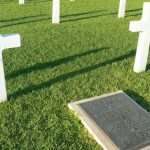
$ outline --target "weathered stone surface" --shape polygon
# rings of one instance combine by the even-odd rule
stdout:
[[[69,105],[69,107],[75,111],[80,118],[82,122],[89,131],[94,137],[98,143],[102,145],[104,149],[113,150],[135,150],[144,149],[149,150],[150,148],[150,114],[147,112],[140,106],[122,91],[119,91],[119,92],[98,97],[91,98],[86,100],[78,101]]]

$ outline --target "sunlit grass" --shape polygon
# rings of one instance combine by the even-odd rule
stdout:
[[[22,41],[22,48],[10,49],[4,51],[3,55],[5,67],[7,89],[9,101],[0,104],[0,149],[58,149],[72,149],[96,150],[101,148],[93,139],[84,128],[80,122],[68,108],[68,103],[70,102],[119,90],[123,90],[140,104],[144,108],[150,111],[150,64],[147,68],[147,71],[141,74],[136,74],[132,71],[133,67],[138,37],[138,33],[133,33],[129,32],[129,22],[135,20],[140,20],[142,10],[143,0],[133,0],[127,2],[127,10],[125,19],[117,19],[118,5],[119,1],[113,0],[77,0],[74,2],[67,0],[61,0],[61,24],[57,25],[51,24],[51,8],[52,2],[47,0],[37,0],[32,1],[26,0],[26,4],[19,6],[17,1],[0,1],[0,33],[20,33]]]

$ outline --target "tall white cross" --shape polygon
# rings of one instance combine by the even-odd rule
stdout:
[[[130,26],[129,30],[133,32],[140,32],[137,48],[137,50],[135,60],[134,67],[134,71],[138,73],[145,71],[146,69],[147,62],[149,50],[150,44],[150,2],[146,2],[144,3],[142,19],[139,21],[132,21],[130,22]]]
[[[5,77],[3,63],[2,53],[4,49],[10,48],[19,47],[21,46],[20,35],[18,34],[11,34],[1,35],[0,33],[0,102],[8,100],[7,99],[6,86],[5,81]]]
[[[19,4],[24,4],[24,0],[19,0]]]
[[[126,1],[127,0],[120,0],[119,10],[118,14],[118,18],[124,17],[125,15]]]
[[[60,22],[60,0],[53,0],[53,3],[52,8],[53,6],[52,11],[52,23],[55,24],[59,24]]]

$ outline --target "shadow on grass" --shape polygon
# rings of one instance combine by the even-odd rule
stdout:
[[[4,22],[8,23],[4,25],[0,25],[0,29],[1,28],[12,26],[24,24],[35,22],[47,20],[49,19],[50,21],[51,17],[50,18],[48,14],[40,14],[42,15],[35,16],[25,17],[19,18],[8,20],[4,20],[0,21],[0,23],[6,23]],[[20,21],[21,22],[16,22],[16,21]]]
[[[110,13],[100,14],[89,16],[82,17],[70,19],[60,21],[63,23],[64,22],[70,22],[83,20],[95,18],[103,16],[115,15],[118,13],[114,12],[116,13]],[[74,16],[76,15],[74,14],[73,14]],[[78,15],[78,14],[77,13],[77,15]],[[63,19],[63,16],[62,17]]]
[[[53,0],[42,0],[38,1],[34,0],[36,1],[32,0],[34,1],[29,1],[26,3],[38,3],[45,2],[49,2]]]
[[[139,16],[143,15],[141,14],[143,13],[137,13],[139,14],[135,14],[127,15],[126,17]]]
[[[4,4],[13,3],[11,1],[1,1],[0,4]]]
[[[82,17],[78,18],[76,18],[65,20],[60,21],[62,22],[69,22],[82,20],[87,19],[95,18],[103,16],[116,15],[119,13],[117,12],[113,12],[111,13],[99,14],[95,15]],[[102,10],[100,11],[96,11],[84,13],[75,14],[63,16],[62,15],[62,19],[63,17],[76,16],[84,15],[97,13],[109,11],[107,10]],[[142,9],[141,7],[140,9],[128,10],[125,12],[135,12],[143,10]],[[141,15],[141,13],[139,13],[135,14],[128,15],[125,17],[136,16]]]
[[[150,70],[150,64],[147,64],[146,69],[146,70]]]
[[[129,17],[142,15],[141,10],[142,12],[142,8],[138,8],[140,9],[128,10],[125,12],[128,14],[129,11],[129,13],[141,11],[139,13],[133,14],[125,15],[127,16],[125,17]]]
[[[145,98],[141,96],[136,92],[132,90],[128,90],[130,89],[123,91],[126,93],[134,100],[145,109],[148,111],[150,111],[150,104],[144,99]]]
[[[107,47],[103,47],[103,48],[91,50],[87,51],[83,53],[77,54],[63,58],[53,61],[51,61],[43,63],[38,63],[33,66],[21,69],[18,70],[10,73],[11,74],[6,75],[6,79],[9,79],[14,78],[20,75],[29,73],[33,71],[42,70],[47,69],[45,68],[50,68],[55,67],[59,65],[67,63],[74,60],[78,58],[80,58],[84,56],[92,54],[97,53],[105,49],[109,49]]]
[[[126,12],[132,12],[141,11],[143,9],[141,8],[137,9],[129,10],[126,10]]]
[[[39,14],[41,15],[34,16],[30,16],[19,18],[12,19],[10,20],[11,19],[7,20],[9,19],[5,20],[0,20],[0,23],[12,21],[16,21],[26,19],[30,19],[31,17],[31,19],[43,16],[48,16],[48,14]]]
[[[45,88],[47,88],[55,84],[66,80],[74,77],[85,73],[90,72],[97,69],[101,67],[103,67],[109,64],[109,65],[116,62],[121,61],[128,58],[129,57],[131,57],[135,55],[135,51],[132,51],[129,53],[116,58],[111,59],[111,60],[104,62],[91,66],[84,68],[80,70],[75,71],[67,73],[66,73],[55,78],[48,81],[44,82],[40,84],[32,85],[23,89],[17,91],[12,94],[8,95],[9,99],[10,99],[14,98],[13,99],[18,97],[29,93],[33,91],[39,90]]]
[[[72,14],[61,16],[62,20],[61,22],[63,23],[64,22],[69,22],[83,20],[88,19],[95,18],[103,16],[115,15],[119,14],[117,12],[111,13],[100,14],[94,15],[95,13],[99,13],[107,11],[108,10],[98,10],[100,11],[96,10],[98,11],[85,12],[76,14]],[[42,15],[32,16],[19,18],[7,20],[1,20],[0,23],[3,23],[12,22],[4,25],[0,25],[0,29],[1,28],[12,26],[24,24],[35,22],[47,20],[49,19],[50,21],[51,17],[47,14],[40,14]],[[140,13],[136,14],[125,15],[127,16],[125,17],[137,16],[142,14]],[[125,12],[133,12],[141,10],[142,9],[137,9],[133,10],[128,10]],[[63,18],[67,18],[68,17],[78,17],[80,18],[75,18],[71,19],[63,20]],[[92,16],[87,16],[81,17],[79,16],[86,15],[90,15],[88,14],[92,14]],[[20,22],[14,22],[16,21],[22,21]],[[38,18],[40,17],[45,17],[43,18]]]
[[[108,10],[98,10],[96,11],[84,12],[76,14],[72,14],[61,16],[64,17],[72,17],[76,16],[85,15],[96,13],[104,12]]]
[[[103,16],[117,15],[119,13],[117,12],[107,13],[94,15],[94,13],[96,13],[105,12],[109,10],[103,10],[99,11],[95,11],[91,12],[93,11],[85,13],[74,14],[62,16],[62,18],[74,16],[75,17],[76,16],[80,16],[84,15],[93,14],[92,16],[87,16],[76,18],[65,20],[60,21],[63,22],[69,22],[83,20],[88,19],[95,18]],[[142,8],[138,8],[140,9],[128,10],[127,9],[126,13],[131,12],[137,12],[142,10]],[[134,14],[126,15],[126,17],[137,16],[141,15],[143,13],[136,13],[138,14]]]
[[[25,0],[25,4],[28,3],[35,3],[48,2],[53,1],[51,0],[40,0],[38,1],[34,0],[36,1],[33,0],[32,1],[28,1],[26,2]],[[0,4],[4,4],[13,3],[13,1],[1,1]],[[19,0],[18,3],[19,5]],[[14,3],[15,3],[15,2],[14,1]]]
[[[3,25],[0,25],[0,29],[1,28],[12,26],[24,24],[35,22],[47,20],[49,20],[47,19],[51,20],[51,18],[49,14],[40,14],[42,15],[32,16],[19,18],[7,20],[4,20],[0,21],[0,23],[7,23]],[[99,11],[84,12],[76,14],[72,14],[61,16],[62,19],[61,18],[62,22],[61,20],[62,24],[64,22],[76,21],[85,19],[89,19],[98,17],[103,16],[114,15],[118,13],[114,13],[100,14],[94,15],[95,13],[99,13],[107,11],[108,10],[101,10]],[[76,18],[63,20],[65,18],[71,17],[75,17],[75,16],[79,18]],[[91,16],[86,16],[82,17],[82,15],[89,15],[92,14]],[[21,21],[19,22],[16,21]]]

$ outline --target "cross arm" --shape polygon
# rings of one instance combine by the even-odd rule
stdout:
[[[130,23],[129,30],[133,32],[140,32],[144,31],[145,25],[143,22],[144,21],[131,21]]]
[[[0,49],[3,50],[9,48],[11,48],[20,47],[21,45],[20,35],[18,34],[3,34],[5,35],[1,34],[0,35]]]

